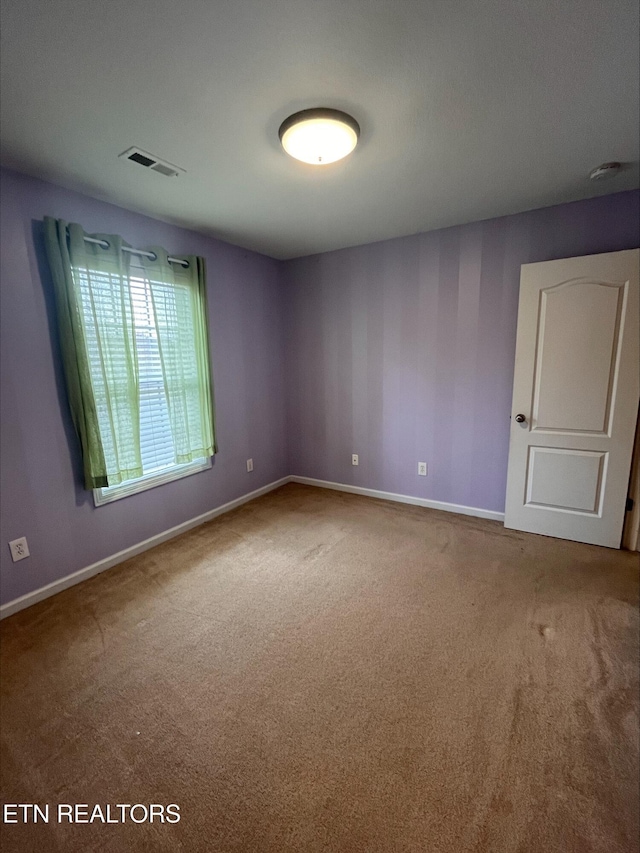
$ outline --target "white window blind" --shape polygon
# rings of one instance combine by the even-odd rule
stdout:
[[[130,282],[134,311],[140,394],[140,433],[143,469],[145,475],[175,464],[175,451],[161,366],[158,339],[152,312],[151,298],[148,284],[144,279],[131,277]],[[175,303],[175,294],[170,292],[170,288],[166,285],[163,289],[163,295],[166,301]],[[193,382],[197,380],[194,371]],[[189,331],[193,335],[192,327]]]

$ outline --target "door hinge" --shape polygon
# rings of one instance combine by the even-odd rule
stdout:
[[[630,512],[633,510],[634,506],[634,501],[632,498],[628,497],[626,501],[626,506],[625,508],[626,512]]]

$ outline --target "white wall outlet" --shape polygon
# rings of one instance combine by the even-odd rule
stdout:
[[[8,543],[9,545],[13,562],[17,562],[30,556],[30,553],[26,537],[22,537]]]
[[[425,462],[418,462],[418,475],[423,476],[427,476],[427,463]]]
[[[252,472],[253,470],[253,460],[254,459],[251,458],[247,459],[246,466],[247,472]]]
[[[352,465],[354,466],[358,466],[359,464],[359,459],[358,454],[352,454]]]

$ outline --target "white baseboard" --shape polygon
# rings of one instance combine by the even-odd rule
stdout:
[[[0,620],[7,617],[38,602],[54,595],[85,580],[210,520],[234,509],[289,482],[351,493],[396,502],[409,504],[488,519],[504,521],[504,513],[377,490],[305,477],[287,476],[280,479],[158,534],[82,569],[0,606]]]
[[[0,606],[0,620],[85,580],[185,532],[258,497],[280,487],[290,481],[289,476],[280,479],[169,529],[71,574]]]
[[[448,512],[466,515],[493,520],[504,521],[504,513],[461,505],[377,490],[305,477],[292,476],[287,478],[292,482],[366,496],[374,498],[441,510]]]

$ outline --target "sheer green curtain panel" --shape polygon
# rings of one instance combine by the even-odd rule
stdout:
[[[186,257],[187,267],[167,262],[167,251],[154,245],[149,251],[156,257],[141,256],[139,273],[148,289],[152,325],[155,331],[170,423],[173,437],[175,463],[182,464],[213,455],[217,450],[214,439],[213,404],[209,366],[209,352],[206,308],[205,259],[193,256]]]

